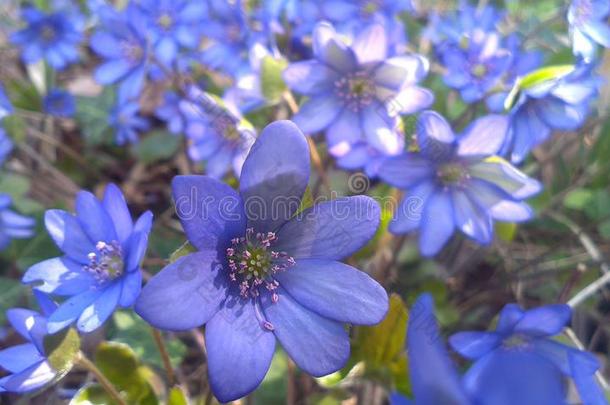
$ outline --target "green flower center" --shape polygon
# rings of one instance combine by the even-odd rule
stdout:
[[[438,170],[437,174],[442,183],[446,185],[454,185],[459,183],[468,177],[467,173],[462,165],[455,163],[449,163],[440,166]]]
[[[118,241],[114,241],[107,243],[101,241],[96,244],[96,251],[88,254],[89,264],[84,266],[84,270],[94,276],[98,282],[102,283],[119,278],[124,272],[125,268],[121,246]]]
[[[168,30],[173,26],[174,22],[173,18],[169,15],[169,14],[165,13],[158,18],[157,22],[159,26],[165,30]]]
[[[472,72],[475,77],[480,78],[484,77],[487,74],[488,70],[486,65],[482,64],[477,64],[472,68]]]

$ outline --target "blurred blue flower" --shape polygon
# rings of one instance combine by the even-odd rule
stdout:
[[[610,0],[573,0],[569,8],[567,17],[569,22],[574,54],[589,62],[595,59],[598,45],[608,48],[610,48],[610,26],[607,21],[610,13]]]
[[[76,111],[76,102],[73,96],[69,92],[59,89],[51,89],[43,100],[43,107],[45,112],[53,116],[68,118],[73,116]]]
[[[596,372],[600,366],[594,355],[571,347],[552,339],[568,325],[571,315],[571,307],[562,304],[548,305],[525,311],[515,304],[509,304],[501,311],[496,330],[492,332],[461,332],[451,336],[449,340],[453,349],[466,358],[475,361],[465,375],[463,381],[466,391],[472,395],[476,403],[490,403],[491,399],[497,405],[524,404],[566,404],[564,397],[563,377],[573,377],[584,404],[607,404],[602,392],[594,381]]]
[[[136,304],[136,312],[155,327],[171,330],[188,330],[204,324],[210,386],[216,398],[223,403],[245,396],[259,385],[268,371],[278,338],[285,351],[302,370],[314,376],[325,376],[342,368],[349,359],[350,343],[344,324],[375,324],[383,319],[388,309],[388,297],[383,288],[366,274],[338,261],[357,251],[373,237],[379,224],[380,208],[374,200],[365,196],[341,198],[314,206],[297,215],[301,199],[309,181],[310,163],[308,143],[299,129],[290,121],[279,121],[266,126],[254,145],[243,167],[239,193],[223,183],[206,176],[177,176],[173,182],[173,194],[178,215],[189,241],[198,251],[183,257],[163,269],[148,282]]]
[[[549,138],[553,130],[573,131],[581,127],[587,118],[590,109],[590,105],[597,95],[600,82],[599,78],[592,74],[592,68],[588,66],[578,67],[570,74],[538,84],[530,88],[521,90],[515,103],[510,112],[510,125],[505,144],[502,148],[500,155],[508,155],[513,163],[520,163],[526,158],[531,150]]]
[[[84,21],[81,15],[75,12],[63,12],[45,13],[32,7],[26,7],[20,13],[27,24],[25,28],[12,34],[10,38],[12,43],[20,47],[22,52],[21,57],[24,63],[31,64],[43,59],[54,68],[60,70],[79,59],[78,46],[83,39]]]
[[[472,404],[465,392],[455,366],[450,358],[439,330],[434,311],[434,305],[432,296],[426,293],[418,297],[409,312],[409,318],[407,332],[407,351],[409,363],[409,376],[414,397],[412,401],[397,393],[392,394],[390,400],[391,405],[439,405],[443,404],[460,405],[468,405]],[[497,405],[492,402],[485,402],[486,405]]]
[[[511,55],[506,49],[502,49],[499,35],[493,32],[487,33],[479,30],[474,32],[472,36],[466,38],[458,45],[450,45],[440,46],[440,59],[447,71],[443,78],[445,83],[450,87],[459,90],[462,98],[466,103],[476,102],[484,98],[493,88],[499,84],[502,77],[508,70],[511,64]]]
[[[0,165],[4,164],[5,161],[12,151],[14,145],[11,139],[2,127],[0,127]]]
[[[100,327],[112,314],[117,307],[128,307],[132,305],[140,293],[142,278],[140,264],[145,254],[152,223],[152,214],[146,211],[134,224],[121,190],[113,184],[109,184],[101,201],[92,194],[86,191],[79,192],[76,199],[76,215],[62,210],[48,210],[45,215],[45,226],[51,237],[65,255],[43,261],[29,268],[22,279],[24,283],[31,284],[39,291],[57,296],[68,297],[48,319],[48,332],[54,333],[65,328],[74,323],[81,332],[90,332]]]
[[[20,344],[0,351],[0,367],[8,371],[8,375],[0,379],[0,392],[6,392],[24,393],[37,390],[52,382],[57,377],[57,373],[48,362],[43,342],[47,331],[47,318],[55,308],[54,304],[41,294],[35,294],[41,303],[43,314],[27,309],[17,308],[9,309],[6,314],[8,320],[17,333],[23,337],[27,343]]]
[[[415,85],[427,75],[428,63],[424,58],[415,54],[387,58],[387,38],[382,25],[372,25],[359,34],[351,46],[346,45],[335,32],[332,26],[326,23],[321,23],[315,28],[313,46],[315,59],[293,63],[284,72],[284,79],[291,89],[309,97],[292,120],[305,132],[311,134],[325,130],[330,153],[337,157],[341,157],[350,151],[352,145],[362,142],[366,142],[384,154],[395,154],[400,152],[404,145],[403,135],[398,131],[399,114],[411,114],[429,106],[434,98],[431,92]]]
[[[496,155],[504,140],[508,125],[506,116],[491,115],[480,118],[469,125],[462,135],[456,137],[446,120],[435,112],[427,111],[419,116],[416,133],[419,153],[407,153],[387,159],[382,165],[379,175],[381,179],[394,186],[407,191],[397,209],[389,227],[391,232],[401,234],[419,230],[420,234],[419,245],[421,253],[425,256],[432,256],[439,252],[457,229],[480,244],[488,244],[493,240],[494,221],[519,222],[529,220],[534,212],[522,201],[540,191],[541,185],[535,180],[531,179],[504,160]]]
[[[482,7],[472,5],[468,0],[460,0],[459,4],[454,12],[443,14],[432,12],[429,18],[429,22],[424,35],[437,45],[444,44],[459,45],[477,32],[487,33],[496,32],[498,25],[506,13],[490,5],[486,5]]]
[[[176,59],[181,48],[192,49],[198,47],[201,36],[200,26],[207,23],[205,19],[207,8],[204,1],[178,0],[142,0],[137,4],[143,11],[148,22],[148,32],[151,36],[151,41],[154,48],[154,53],[158,60],[167,65],[171,65]]]
[[[173,134],[177,135],[183,133],[185,129],[185,120],[179,106],[182,99],[179,95],[174,92],[169,91],[164,94],[163,102],[155,111],[155,116],[165,122],[169,131]]]
[[[135,102],[128,102],[128,103],[116,105],[110,114],[109,119],[110,126],[115,130],[115,140],[118,145],[123,145],[126,143],[138,143],[138,133],[149,129],[150,125],[149,121],[138,114],[140,109],[139,105]]]
[[[12,201],[11,197],[8,194],[0,193],[0,251],[6,249],[10,243],[12,239],[27,239],[32,237],[35,232],[35,219],[21,215],[11,209]]]
[[[8,97],[5,92],[4,88],[1,82],[0,83],[0,121],[7,116],[13,113],[14,110],[12,105]]]
[[[191,86],[187,99],[180,101],[179,108],[185,121],[185,133],[189,142],[188,153],[190,158],[196,162],[205,162],[206,173],[213,178],[222,178],[231,168],[237,178],[241,174],[242,167],[250,149],[256,138],[256,131],[247,121],[242,118],[236,107],[196,88]]]
[[[273,57],[267,48],[261,43],[255,43],[251,48],[249,52],[249,62],[250,70],[246,73],[240,75],[236,80],[233,86],[226,91],[223,98],[229,101],[234,105],[243,113],[247,113],[264,105],[266,101],[262,92],[261,81],[262,68],[263,60],[267,57]]]
[[[120,13],[109,6],[101,6],[98,10],[101,26],[92,36],[90,42],[91,48],[104,60],[95,72],[95,80],[102,85],[119,84],[119,102],[124,103],[137,98],[142,90],[148,67],[148,42],[146,20],[140,9],[131,3]]]

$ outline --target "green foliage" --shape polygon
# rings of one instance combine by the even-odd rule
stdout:
[[[175,155],[180,145],[181,138],[164,130],[157,130],[152,132],[132,147],[132,151],[139,161],[145,164],[149,164],[168,159]]]
[[[270,368],[261,385],[255,392],[255,401],[259,404],[277,404],[284,403],[287,394],[286,390],[288,374],[288,369],[287,365],[289,360],[285,353],[281,350],[277,350],[271,364]]]
[[[278,103],[281,99],[283,94],[287,87],[282,77],[282,71],[286,68],[288,63],[285,59],[276,59],[270,56],[267,56],[262,60],[260,76],[262,93],[268,101],[272,104]]]
[[[97,384],[93,384],[82,387],[76,394],[72,399],[68,405],[116,405],[116,402],[111,398],[109,396],[103,388],[103,387]]]
[[[80,337],[74,328],[69,328],[55,334],[45,336],[44,341],[44,349],[47,356],[47,360],[51,366],[57,373],[57,380],[63,378],[72,368],[78,359],[80,352]]]
[[[172,253],[169,259],[169,262],[172,263],[184,256],[186,256],[197,251],[198,250],[187,241],[182,245],[175,251]]]
[[[186,396],[182,389],[178,387],[173,387],[170,391],[168,395],[167,405],[188,405],[188,401]]]
[[[114,92],[112,88],[106,87],[100,95],[95,97],[77,97],[77,108],[75,118],[80,128],[86,143],[90,146],[95,146],[104,143],[111,143],[112,139],[111,129],[109,125],[108,116],[109,112],[114,105],[115,97]]]
[[[512,242],[516,234],[517,230],[517,224],[513,223],[501,222],[495,222],[494,226],[496,234],[500,240],[507,242]]]
[[[17,280],[6,277],[0,277],[0,290],[2,293],[0,296],[0,323],[4,324],[6,321],[6,311],[11,308],[17,306],[21,298],[24,294],[27,288]]]

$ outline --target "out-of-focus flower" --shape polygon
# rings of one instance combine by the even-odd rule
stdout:
[[[163,103],[155,110],[155,116],[166,122],[169,131],[173,134],[180,134],[184,132],[185,126],[185,121],[182,113],[179,108],[180,102],[182,99],[177,93],[167,91],[164,95]]]
[[[17,213],[11,209],[12,201],[11,197],[8,194],[0,193],[0,250],[6,249],[10,243],[12,239],[26,239],[31,238],[34,234],[35,220]]]
[[[78,46],[83,39],[84,19],[77,12],[60,12],[46,13],[31,7],[22,10],[21,16],[27,24],[25,28],[11,35],[11,42],[21,48],[21,57],[25,64],[31,64],[43,59],[54,68],[60,70],[79,59]]]
[[[155,327],[172,330],[188,330],[205,324],[209,379],[213,393],[223,403],[245,396],[260,384],[269,369],[277,338],[286,352],[302,370],[314,376],[323,376],[339,370],[348,361],[350,344],[345,324],[375,324],[382,320],[388,309],[388,297],[382,287],[366,274],[338,261],[357,251],[372,238],[379,224],[380,208],[374,200],[365,196],[342,198],[314,206],[297,215],[301,199],[309,181],[310,165],[308,144],[300,130],[290,121],[278,121],[266,127],[252,148],[242,170],[239,193],[214,179],[203,176],[177,176],[173,182],[173,194],[178,215],[189,241],[199,251],[181,258],[161,271],[148,282],[136,304],[136,312]]]
[[[511,61],[511,55],[506,49],[502,49],[499,35],[493,32],[487,33],[480,30],[474,31],[472,36],[467,38],[458,46],[452,45],[442,46],[440,51],[442,64],[446,67],[447,71],[443,78],[445,82],[449,87],[459,90],[463,100],[468,103],[479,101],[495,86],[499,84],[500,80],[510,67]]]
[[[4,90],[2,83],[0,83],[0,121],[7,116],[13,113],[13,107],[9,99]]]
[[[99,200],[92,194],[86,191],[79,192],[76,199],[76,215],[62,210],[48,210],[45,215],[45,226],[51,237],[65,255],[43,261],[29,268],[23,278],[23,283],[32,284],[38,291],[57,296],[68,297],[48,319],[48,332],[54,333],[67,327],[74,323],[81,332],[90,332],[100,327],[112,314],[117,307],[128,307],[132,305],[140,293],[142,278],[140,264],[146,252],[148,237],[152,224],[152,214],[146,211],[134,224],[123,195],[117,186],[110,184],[106,189],[103,200]]]
[[[11,139],[4,129],[0,127],[0,165],[4,164],[7,158],[10,154],[13,148],[13,143]]]
[[[193,161],[200,162],[205,162],[206,173],[213,178],[222,178],[231,168],[237,178],[241,174],[242,167],[250,149],[256,138],[256,130],[240,114],[236,107],[192,86],[189,90],[188,99],[182,100],[178,106],[185,119],[185,133],[189,141],[188,154]]]
[[[148,29],[154,49],[155,56],[164,64],[169,65],[175,61],[181,48],[194,49],[200,42],[200,26],[208,23],[204,21],[206,13],[205,1],[177,0],[142,0],[137,4],[143,11],[148,22]]]
[[[610,0],[573,0],[569,8],[567,17],[569,22],[574,54],[589,62],[595,59],[598,45],[608,48],[610,48],[610,27],[607,20],[610,13]]]
[[[140,107],[136,102],[129,102],[125,104],[119,104],[114,108],[109,117],[110,125],[115,131],[115,140],[118,145],[123,145],[126,143],[138,143],[138,133],[150,129],[150,124],[148,120],[138,115]]]
[[[598,93],[600,81],[592,72],[590,66],[577,67],[573,72],[561,77],[546,81],[529,88],[521,90],[513,108],[510,113],[510,125],[505,144],[499,154],[508,155],[513,163],[520,163],[526,158],[531,150],[549,138],[553,130],[561,130],[570,131],[575,130],[582,126],[586,119],[589,112],[591,103]]]
[[[264,105],[266,101],[262,92],[261,81],[261,72],[263,61],[266,57],[271,57],[270,53],[262,43],[255,43],[251,48],[249,54],[250,71],[237,78],[235,84],[225,92],[224,99],[229,101],[234,105],[238,107],[241,112],[246,113],[252,110],[260,107]]]
[[[131,3],[121,13],[108,6],[100,6],[98,11],[101,22],[100,28],[91,36],[90,47],[104,60],[95,72],[95,78],[101,85],[107,85],[119,83],[119,103],[125,103],[138,97],[143,86],[148,67],[148,44],[146,19],[140,9]]]
[[[40,301],[44,300],[49,302],[42,304],[44,315],[28,309],[15,308],[7,311],[7,319],[17,333],[23,337],[27,343],[20,344],[0,351],[0,367],[8,371],[8,375],[0,379],[0,393],[5,391],[19,393],[24,393],[37,390],[52,382],[57,377],[57,373],[48,362],[43,342],[47,331],[47,318],[54,309],[54,304],[41,294],[36,294]]]
[[[403,234],[419,229],[420,235],[419,243],[421,254],[431,256],[439,252],[457,229],[480,244],[488,244],[493,240],[494,221],[521,222],[531,218],[534,212],[522,201],[537,193],[542,187],[537,181],[529,178],[506,161],[496,155],[504,141],[508,125],[506,116],[491,115],[480,118],[468,126],[462,135],[456,137],[446,120],[435,112],[427,111],[420,115],[417,125],[417,141],[419,153],[407,153],[387,159],[382,165],[379,175],[381,179],[396,187],[407,190],[404,198],[397,208],[389,229],[394,233]]]
[[[411,114],[429,106],[433,99],[432,93],[416,84],[426,76],[429,63],[422,57],[416,54],[387,58],[387,39],[383,27],[374,24],[362,32],[349,47],[335,32],[332,26],[321,22],[315,29],[313,46],[315,59],[291,64],[284,72],[284,79],[290,88],[309,97],[293,119],[304,132],[311,134],[324,130],[331,154],[338,158],[347,154],[353,145],[364,142],[375,148],[383,154],[390,155],[399,153],[404,147],[403,135],[398,130],[399,114]]]
[[[409,375],[414,397],[412,401],[397,393],[392,394],[390,399],[391,405],[439,405],[443,404],[460,405],[468,405],[472,404],[464,390],[454,364],[450,358],[439,330],[434,311],[434,304],[431,294],[422,294],[415,302],[410,311],[407,333],[407,350],[409,362]],[[494,402],[485,402],[489,404]]]
[[[53,89],[43,98],[43,107],[45,112],[53,116],[68,118],[73,116],[76,111],[76,103],[74,97],[69,92],[59,89]]]
[[[464,377],[464,388],[473,396],[475,403],[514,404],[565,404],[563,380],[564,376],[573,377],[584,404],[607,404],[602,392],[595,382],[595,373],[600,366],[596,358],[591,354],[563,344],[551,338],[561,333],[570,321],[571,307],[561,304],[544,306],[525,311],[515,304],[510,304],[505,306],[500,315],[496,330],[492,332],[461,332],[451,336],[449,340],[452,348],[466,358],[475,361]]]

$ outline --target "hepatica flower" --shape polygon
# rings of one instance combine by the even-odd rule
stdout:
[[[573,348],[552,339],[562,331],[570,321],[571,311],[569,306],[560,304],[548,305],[525,311],[515,304],[509,304],[502,309],[495,332],[461,332],[451,336],[450,343],[453,349],[468,359],[475,361],[464,377],[464,387],[469,393],[473,393],[476,403],[486,403],[490,398],[495,398],[497,404],[565,404],[563,381],[564,376],[573,378],[584,404],[606,404],[604,397],[594,380],[594,374],[600,366],[596,358],[590,353]],[[523,390],[523,385],[512,384],[504,379],[508,376],[512,379],[519,375],[523,375],[522,381],[535,381],[536,390]]]
[[[5,92],[3,85],[0,82],[0,121],[7,116],[13,113],[13,108],[11,103]]]
[[[399,205],[389,228],[391,232],[401,234],[419,230],[420,234],[419,244],[421,253],[426,256],[436,255],[457,229],[480,244],[489,244],[493,239],[493,221],[521,222],[530,219],[533,213],[523,200],[537,193],[541,187],[537,181],[529,178],[506,161],[496,155],[503,142],[507,128],[506,117],[495,115],[486,116],[475,121],[460,136],[456,136],[444,118],[432,111],[426,111],[420,115],[417,125],[417,141],[420,153],[407,153],[387,159],[382,165],[379,175],[381,179],[396,187],[407,190],[405,197]]]
[[[561,77],[545,81],[520,91],[510,113],[510,125],[506,140],[501,152],[502,155],[508,155],[513,163],[519,163],[523,161],[532,149],[548,139],[554,130],[572,131],[581,127],[585,121],[589,112],[591,103],[597,95],[600,83],[599,78],[593,75],[589,66],[580,66],[570,73]]]
[[[0,351],[0,367],[10,373],[0,380],[0,393],[6,391],[18,393],[24,393],[36,390],[43,387],[56,379],[57,373],[47,361],[43,342],[47,331],[47,318],[54,309],[53,303],[41,296],[41,299],[49,302],[41,306],[45,311],[43,315],[28,309],[15,308],[7,311],[6,315],[9,322],[18,334],[24,338],[27,342]]]
[[[100,202],[92,193],[80,191],[76,199],[76,215],[62,210],[48,210],[45,215],[45,225],[49,234],[64,255],[38,263],[27,270],[23,278],[23,283],[32,284],[38,291],[67,298],[48,319],[48,332],[54,333],[65,328],[74,323],[81,332],[90,332],[100,327],[111,315],[117,307],[128,307],[133,304],[141,289],[141,277],[140,264],[146,251],[148,236],[152,223],[152,214],[146,211],[134,224],[122,193],[117,186],[110,184],[106,189],[104,197]]]
[[[26,239],[31,238],[34,234],[35,220],[17,213],[11,209],[12,201],[11,197],[8,194],[0,193],[0,251],[6,249],[10,243],[12,239]]]
[[[150,125],[149,121],[138,114],[140,107],[136,102],[129,102],[115,106],[109,117],[110,125],[115,131],[115,137],[117,145],[123,145],[126,143],[138,143],[138,133],[149,129]]]
[[[25,28],[11,35],[11,42],[21,48],[21,57],[24,63],[29,64],[35,63],[42,59],[49,63],[53,68],[60,70],[79,59],[78,46],[83,37],[84,21],[80,15],[74,12],[59,12],[47,13],[30,7],[22,10],[22,18],[28,24]]]
[[[596,57],[596,53],[598,45],[608,48],[610,47],[610,27],[607,20],[610,13],[610,0],[573,0],[569,8],[567,17],[570,27],[570,33],[573,45],[573,53],[583,58],[588,62],[592,61]]]
[[[384,154],[397,154],[403,147],[402,137],[397,130],[399,114],[410,114],[430,105],[434,97],[429,91],[416,85],[427,73],[428,65],[426,60],[416,54],[387,58],[387,38],[382,26],[374,25],[363,31],[350,46],[343,42],[328,23],[319,23],[314,31],[313,48],[315,59],[291,64],[284,72],[284,79],[290,88],[309,97],[293,119],[303,132],[312,134],[324,130],[331,153],[337,158],[346,154],[355,143],[366,142]]]
[[[155,110],[156,117],[165,122],[169,131],[176,135],[184,132],[185,126],[185,121],[183,115],[180,110],[179,105],[182,99],[177,93],[167,91],[164,95],[163,103]]]
[[[136,304],[136,312],[155,327],[172,330],[186,330],[205,325],[209,378],[212,389],[219,401],[228,402],[246,395],[258,386],[266,374],[275,350],[276,338],[300,368],[314,376],[324,376],[344,366],[349,356],[349,337],[344,324],[375,324],[382,320],[388,308],[388,297],[382,287],[364,273],[338,261],[357,251],[374,235],[379,223],[380,208],[374,200],[364,196],[341,198],[312,207],[298,214],[301,199],[309,180],[310,165],[308,145],[301,131],[290,121],[278,121],[266,127],[254,145],[243,167],[239,192],[212,178],[203,176],[177,176],[173,182],[173,193],[178,215],[189,241],[198,251],[183,257],[168,266],[148,282]]]
[[[67,118],[72,117],[76,111],[76,103],[74,97],[70,93],[60,89],[53,89],[43,98],[43,107],[45,112],[53,116]]]
[[[207,175],[219,179],[232,169],[238,178],[241,172],[243,164],[250,149],[256,138],[256,133],[254,129],[240,114],[236,107],[196,88],[192,87],[189,91],[188,99],[180,101],[179,108],[185,119],[185,133],[189,141],[188,154],[193,161],[200,162],[205,162]]]

